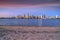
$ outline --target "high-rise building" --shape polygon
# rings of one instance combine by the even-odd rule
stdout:
[[[59,18],[57,14],[56,17],[57,18]]]
[[[42,17],[40,18],[45,19],[46,18],[45,14],[40,16]]]
[[[23,18],[24,17],[25,18],[29,18],[29,14],[24,14]]]

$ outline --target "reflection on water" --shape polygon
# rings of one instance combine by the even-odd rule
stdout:
[[[0,25],[8,25],[13,26],[11,25],[16,26],[60,26],[60,19],[0,19]]]

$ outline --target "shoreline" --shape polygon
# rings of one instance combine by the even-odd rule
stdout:
[[[30,27],[26,26],[22,27],[24,26],[0,26],[0,29],[4,29],[11,30],[24,30],[29,31],[27,30],[31,31],[35,30],[36,31],[51,31],[49,32],[56,31],[60,31],[60,27],[40,27],[30,26],[32,27],[28,26]]]

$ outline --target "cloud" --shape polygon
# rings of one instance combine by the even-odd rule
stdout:
[[[52,4],[56,4],[56,3],[60,4],[60,0],[0,0],[0,7],[32,7],[39,6],[39,7],[43,5],[44,5],[44,6],[48,4],[48,5]]]
[[[53,2],[51,3],[56,2],[60,2],[60,0],[0,0],[0,2],[5,3],[17,4],[22,4],[33,5],[46,3],[50,3]]]

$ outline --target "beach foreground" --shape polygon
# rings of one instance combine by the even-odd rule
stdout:
[[[28,26],[22,27],[24,26],[0,26],[0,40],[60,40],[60,27],[32,27],[34,26],[30,27],[26,27]]]

